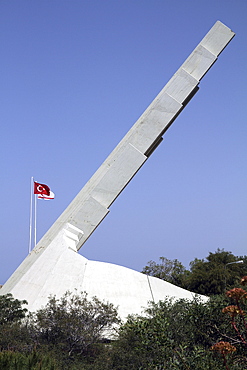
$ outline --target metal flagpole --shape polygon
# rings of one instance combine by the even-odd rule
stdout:
[[[34,198],[35,196],[34,207],[34,247],[36,246],[37,236],[37,196],[35,193]]]
[[[29,234],[29,247],[28,251],[29,253],[31,252],[32,240],[32,212],[33,204],[32,206],[33,200],[32,202],[33,198],[33,184],[34,180],[32,176],[31,179],[31,186],[30,203],[30,217]]]

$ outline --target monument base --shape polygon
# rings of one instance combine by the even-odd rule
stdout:
[[[157,278],[146,275],[128,268],[113,264],[89,260],[79,254],[73,247],[68,245],[65,235],[60,235],[59,241],[56,237],[52,242],[53,246],[44,250],[39,256],[39,258],[36,258],[34,249],[24,261],[30,266],[25,273],[21,275],[22,268],[19,274],[17,269],[18,280],[14,281],[10,278],[8,282],[1,289],[1,295],[8,293],[12,293],[15,298],[27,300],[29,311],[35,311],[48,303],[49,296],[54,295],[59,298],[67,291],[78,293],[83,291],[87,292],[89,298],[95,296],[102,301],[109,302],[118,307],[119,316],[124,321],[129,314],[141,314],[144,308],[148,307],[148,302],[152,301],[156,303],[160,300],[164,300],[166,297],[178,299],[183,298],[192,300],[195,294],[172,284]],[[208,298],[202,296],[203,301]],[[13,273],[12,278],[17,275]],[[8,283],[12,286],[10,290]],[[30,258],[30,265],[28,262]]]

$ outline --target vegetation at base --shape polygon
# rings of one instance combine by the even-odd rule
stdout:
[[[152,304],[146,311],[146,316],[131,316],[125,324],[120,328],[119,337],[115,344],[114,350],[112,355],[113,359],[113,364],[112,369],[203,369],[225,369],[224,364],[217,351],[211,349],[216,343],[224,341],[224,343],[234,344],[236,351],[228,354],[227,360],[231,366],[230,369],[247,369],[247,348],[245,343],[241,341],[237,332],[233,329],[228,316],[222,311],[229,303],[228,298],[222,295],[211,297],[206,303],[197,298],[191,301],[182,299],[175,301],[167,299],[156,304]],[[243,338],[247,339],[247,331],[242,322],[242,318],[238,315],[237,321],[239,330]],[[243,308],[247,309],[247,298],[242,303]]]
[[[245,261],[241,266],[241,270],[234,269],[232,264],[227,265],[227,272],[223,279],[223,287],[227,288],[223,294],[216,294],[215,284],[212,280],[207,287],[210,291],[210,298],[206,301],[197,296],[192,300],[181,299],[177,300],[165,298],[157,304],[151,303],[140,316],[130,315],[125,323],[120,323],[116,308],[110,303],[102,302],[95,297],[90,300],[85,293],[67,293],[59,299],[52,295],[45,307],[34,313],[29,313],[25,307],[26,302],[15,299],[9,294],[0,297],[0,369],[9,370],[134,370],[185,370],[189,369],[208,370],[247,370],[247,289],[247,274],[237,281],[238,274],[245,269]],[[208,266],[216,267],[223,260],[227,263],[241,259],[246,261],[246,257],[238,258],[227,252],[219,250],[208,255],[207,260],[195,260],[194,265],[198,264],[198,271],[208,271]],[[161,266],[149,265],[161,270],[165,279],[163,265],[170,267],[171,276],[182,275],[187,274],[176,259],[173,263],[163,257]],[[201,281],[201,287],[206,285]]]
[[[55,360],[48,356],[38,352],[34,351],[30,353],[24,352],[25,353],[12,351],[0,351],[0,369],[5,370],[23,370],[27,369],[34,370],[54,370],[58,369],[57,365]]]
[[[67,356],[71,356],[75,354],[83,355],[92,353],[96,351],[95,344],[103,340],[108,337],[113,335],[113,327],[120,322],[116,309],[112,304],[102,302],[95,297],[89,300],[86,293],[74,294],[67,292],[59,299],[54,296],[50,298],[45,308],[39,310],[34,314],[30,316],[29,321],[30,334],[35,342],[42,344],[50,348],[55,347]]]

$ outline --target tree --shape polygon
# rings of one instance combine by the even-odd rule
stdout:
[[[21,319],[25,317],[26,313],[28,311],[27,309],[22,307],[23,304],[27,304],[27,301],[23,300],[14,299],[12,295],[12,294],[9,293],[5,295],[0,295],[0,325],[9,324],[20,321]]]
[[[28,309],[21,307],[28,303],[24,300],[20,300],[16,299],[11,294],[7,294],[0,296],[0,347],[3,351],[5,349],[10,349],[18,350],[22,348],[27,346],[30,342],[28,334],[27,328],[23,322],[23,320],[26,316]]]
[[[31,352],[32,353],[26,352],[26,353],[22,351],[18,352],[10,351],[0,351],[0,369],[13,370],[18,370],[24,369],[33,370],[58,370],[57,363],[53,359],[48,356],[44,354],[44,355],[35,351]]]
[[[229,356],[238,351],[239,364],[243,365],[243,369],[247,362],[246,349],[247,351],[247,322],[245,318],[245,311],[247,307],[247,291],[242,288],[233,288],[226,292],[226,296],[232,300],[232,304],[222,309],[222,313],[227,315],[230,321],[232,331],[231,331],[230,335],[224,334],[227,340],[221,340],[215,343],[210,349],[222,357],[225,368],[228,370],[230,369],[228,366]],[[247,276],[241,277],[240,284],[243,285],[247,285]]]
[[[149,260],[148,265],[143,268],[142,273],[157,277],[178,286],[196,293],[204,295],[210,295],[221,294],[228,288],[235,286],[241,277],[242,276],[247,274],[247,256],[238,257],[233,255],[232,252],[225,251],[224,249],[217,249],[215,253],[210,252],[206,259],[201,259],[195,258],[190,264],[190,270],[186,270],[184,266],[176,259],[174,260],[170,260],[165,257],[159,257],[159,263]],[[244,263],[234,263],[242,259]]]
[[[160,257],[159,259],[160,263],[157,263],[153,261],[149,261],[147,266],[145,266],[141,272],[148,275],[156,277],[171,283],[178,286],[183,286],[183,281],[185,276],[187,272],[184,266],[177,259],[171,260],[170,260],[165,257]]]
[[[128,321],[120,328],[118,339],[115,344],[111,355],[112,359],[112,363],[110,368],[117,369],[151,369],[159,365],[163,364],[170,354],[170,341],[167,335],[169,328],[169,324],[168,319],[158,314],[151,317],[134,317],[136,316],[129,317]]]
[[[95,297],[89,300],[86,293],[74,294],[67,292],[59,300],[55,296],[51,296],[47,304],[44,308],[37,311],[33,316],[31,322],[34,339],[40,343],[46,344],[51,348],[56,348],[60,349],[60,354],[65,352],[70,356],[73,354],[86,354],[100,341],[110,336],[113,332],[114,325],[119,323],[117,311],[112,304],[102,302]]]
[[[218,248],[214,254],[210,252],[206,259],[197,259],[193,260],[190,264],[190,272],[187,276],[186,281],[186,285],[187,289],[200,294],[209,295],[220,294],[225,292],[226,288],[231,287],[237,284],[241,277],[247,273],[247,263],[240,264],[234,263],[240,260],[241,258],[234,255],[230,252],[219,249]]]
[[[183,299],[177,300],[168,300],[161,301],[157,304],[150,304],[150,305],[143,316],[131,316],[125,324],[120,328],[118,340],[114,343],[111,357],[112,361],[110,366],[104,369],[119,369],[123,370],[146,369],[161,369],[165,370],[176,369],[186,369],[217,370],[226,368],[219,357],[211,349],[215,344],[224,341],[230,341],[230,347],[234,344],[238,343],[238,350],[228,358],[228,362],[232,370],[246,368],[247,362],[247,357],[237,333],[232,328],[228,318],[224,311],[225,306],[229,303],[226,295],[218,295],[210,298],[206,303],[197,298],[190,300]],[[246,310],[246,303],[242,308]]]

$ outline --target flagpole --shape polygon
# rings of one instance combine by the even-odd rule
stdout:
[[[35,193],[34,197],[35,195],[34,210],[34,247],[36,246],[37,238],[37,196]]]
[[[29,234],[29,247],[28,251],[29,253],[31,252],[32,240],[32,214],[33,204],[32,206],[33,200],[33,182],[34,180],[32,176],[31,179],[31,184],[30,201],[30,217]]]

